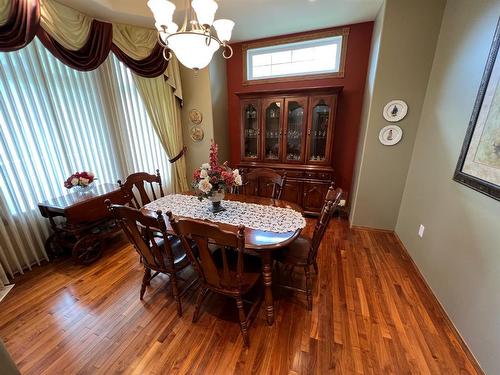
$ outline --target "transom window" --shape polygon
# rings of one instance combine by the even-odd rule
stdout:
[[[343,57],[343,43],[345,35],[331,35],[329,36],[291,42],[275,45],[257,45],[253,48],[252,44],[243,48],[246,53],[246,74],[247,82],[252,81],[275,79],[297,76],[306,76],[322,74],[338,75],[343,69],[342,65]]]

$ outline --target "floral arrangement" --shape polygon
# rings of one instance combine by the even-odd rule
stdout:
[[[68,189],[70,189],[77,186],[82,187],[87,187],[97,179],[92,172],[82,171],[84,172],[77,172],[68,177],[64,183],[64,186]]]
[[[242,186],[242,179],[237,168],[233,170],[224,164],[219,166],[218,159],[218,146],[213,140],[210,148],[209,159],[209,163],[205,163],[194,171],[192,186],[197,193],[199,199],[207,198],[211,198],[218,194],[223,194],[234,186]]]

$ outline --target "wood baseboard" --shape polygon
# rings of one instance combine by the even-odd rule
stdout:
[[[475,370],[480,374],[485,374],[485,373],[480,366],[479,363],[466,343],[458,330],[449,317],[444,307],[441,303],[436,296],[415,262],[407,249],[404,244],[395,231],[387,231],[392,232],[409,260],[416,271],[418,277],[429,291],[432,298],[438,307],[440,312],[443,317],[443,321],[447,326],[454,334],[458,338],[459,342],[470,361],[474,366]],[[371,229],[375,231],[382,231],[377,229]],[[369,228],[365,228],[365,230],[371,230]]]
[[[349,227],[353,230],[358,230],[371,231],[378,232],[395,234],[396,233],[392,230],[382,229],[368,227],[362,226],[352,225]]]

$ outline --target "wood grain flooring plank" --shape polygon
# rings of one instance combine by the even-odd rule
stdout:
[[[15,279],[16,287],[0,304],[0,335],[23,374],[230,374],[482,374],[480,370],[396,236],[392,233],[362,229],[350,229],[346,221],[338,219],[332,221],[327,231],[318,256],[319,274],[313,273],[313,310],[307,311],[305,297],[276,287],[274,291],[276,319],[273,326],[267,326],[265,312],[262,308],[249,328],[250,348],[244,348],[238,324],[237,312],[233,301],[220,296],[208,296],[203,306],[199,321],[191,323],[197,291],[192,290],[183,297],[183,316],[178,318],[168,279],[164,274],[152,280],[142,301],[138,298],[143,271],[137,255],[123,239],[118,238],[110,244],[102,259],[88,267],[82,267],[65,258],[43,265]],[[289,281],[304,284],[303,273],[295,272]],[[312,235],[315,220],[307,219],[306,235]],[[191,269],[181,276],[187,280],[195,275]]]

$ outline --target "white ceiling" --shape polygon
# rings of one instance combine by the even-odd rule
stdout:
[[[228,18],[233,20],[236,24],[233,34],[233,41],[241,41],[337,26],[373,20],[384,0],[218,0],[219,8],[216,14],[216,18]],[[148,0],[57,0],[60,2],[100,19],[148,27],[152,27],[154,23],[153,18],[146,4]],[[175,21],[181,24],[184,12],[178,12],[184,8],[185,0],[172,0],[177,6],[177,10],[174,16]]]

